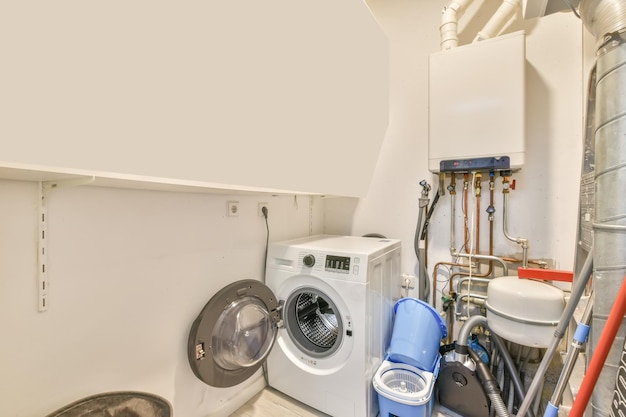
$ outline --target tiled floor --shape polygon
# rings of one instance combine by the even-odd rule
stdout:
[[[229,417],[325,417],[329,416],[303,404],[271,388],[266,388],[255,396],[243,406]],[[435,406],[432,417],[462,417],[455,413],[440,408]]]
[[[229,417],[275,417],[279,416],[284,417],[328,417],[328,416],[289,397],[269,387],[263,390]]]

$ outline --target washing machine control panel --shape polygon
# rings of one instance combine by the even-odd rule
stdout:
[[[343,273],[350,273],[350,257],[344,256],[326,255],[325,262],[325,270],[327,271]]]
[[[360,256],[353,257],[340,254],[336,254],[325,252],[300,252],[299,254],[298,265],[314,273],[322,273],[327,272],[337,274],[344,274],[349,275],[353,278],[358,279],[357,277],[360,277]]]

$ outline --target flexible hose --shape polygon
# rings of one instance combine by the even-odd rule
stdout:
[[[463,325],[459,331],[459,332],[456,344],[455,351],[460,354],[466,354],[469,349],[467,342],[473,329],[478,326],[481,325],[487,326],[487,321],[486,317],[479,315],[474,315],[469,318]]]
[[[494,343],[499,351],[504,363],[508,370],[512,380],[515,391],[521,402],[525,397],[525,392],[516,367],[502,339],[496,334],[492,332],[491,338]],[[533,417],[533,414],[530,414],[530,417]]]
[[[502,398],[500,389],[496,380],[493,375],[489,370],[487,366],[471,348],[469,348],[468,352],[470,356],[475,363],[477,371],[480,377],[481,383],[498,417],[511,417]]]
[[[491,401],[491,403],[495,410],[497,416],[502,417],[510,417],[510,414],[507,409],[499,393],[489,393],[488,396]]]
[[[433,199],[432,203],[429,208],[428,210],[420,236],[420,239],[423,240],[427,237],[426,236],[431,217],[438,202],[440,195],[440,194],[439,190],[437,190]]]
[[[420,253],[419,243],[420,232],[422,225],[423,214],[427,209],[428,200],[426,199],[420,198],[420,203],[418,219],[414,239],[414,249],[418,264],[419,300],[428,302],[427,301],[430,294],[430,286],[427,277],[427,273],[424,260]]]
[[[420,203],[418,218],[414,238],[414,251],[417,258],[419,259],[419,248],[420,232],[421,228],[424,209]]]
[[[626,310],[626,278],[625,276],[602,333],[592,357],[587,371],[584,377],[578,393],[575,399],[569,415],[573,417],[582,416],[588,403],[605,361],[611,349],[613,342],[621,324]]]
[[[555,331],[554,332],[554,337],[545,354],[538,368],[525,397],[517,413],[517,417],[524,417],[528,411],[535,396],[543,382],[544,376],[572,317],[578,303],[590,278],[593,268],[593,247],[592,247],[578,275],[574,281],[574,285],[569,299]]]

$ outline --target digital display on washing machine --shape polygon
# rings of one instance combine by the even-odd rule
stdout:
[[[325,262],[325,270],[330,271],[344,273],[349,273],[350,269],[350,257],[339,256],[331,255],[327,255]]]

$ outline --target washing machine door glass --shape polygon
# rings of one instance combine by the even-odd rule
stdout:
[[[283,315],[285,326],[296,346],[305,353],[315,357],[322,357],[329,356],[338,349],[341,344],[343,333],[343,324],[340,313],[336,305],[328,295],[316,288],[300,288],[289,296],[285,303]]]
[[[280,320],[279,305],[273,292],[264,284],[255,280],[241,280],[228,285],[216,293],[204,307],[192,325],[188,340],[187,356],[192,370],[197,377],[208,385],[216,387],[229,387],[243,382],[258,370],[269,353],[277,337],[277,328]]]
[[[245,297],[232,302],[220,315],[213,331],[212,340],[213,353],[216,363],[223,368],[229,370],[235,370],[241,367],[251,367],[263,360],[272,346],[276,335],[276,328],[273,324],[269,313],[266,307],[257,297]]]

